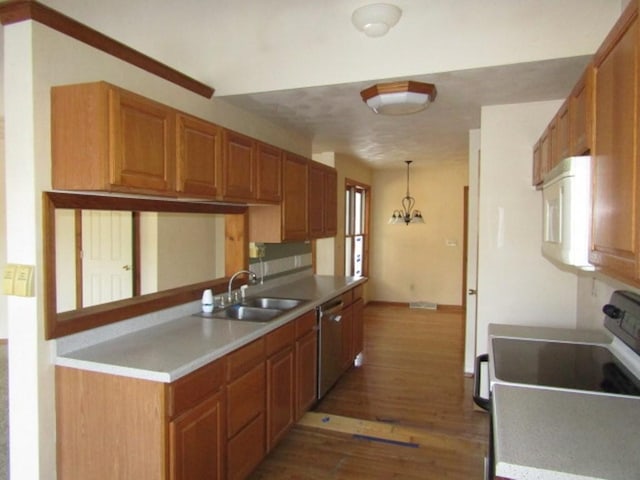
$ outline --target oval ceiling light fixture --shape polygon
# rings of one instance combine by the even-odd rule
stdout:
[[[363,101],[376,113],[390,115],[400,115],[416,113],[425,109],[437,97],[437,90],[434,84],[411,81],[397,82],[378,84],[372,86],[360,92]]]
[[[363,6],[355,10],[352,15],[352,22],[355,27],[370,37],[380,37],[385,35],[400,19],[402,11],[399,7],[389,4],[380,3],[378,4],[372,4]]]

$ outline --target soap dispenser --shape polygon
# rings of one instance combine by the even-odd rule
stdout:
[[[211,289],[207,289],[203,291],[202,300],[202,312],[205,313],[212,313],[213,311],[214,305],[214,301],[213,294]]]

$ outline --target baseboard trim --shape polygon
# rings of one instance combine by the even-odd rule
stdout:
[[[437,311],[444,313],[463,313],[467,310],[463,306],[459,305],[443,305],[437,304]],[[406,302],[391,302],[385,301],[369,300],[366,305],[377,306],[403,307],[409,308],[410,303]]]

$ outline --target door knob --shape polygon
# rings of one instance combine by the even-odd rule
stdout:
[[[477,294],[477,290],[475,289],[468,289],[468,295],[475,295]]]

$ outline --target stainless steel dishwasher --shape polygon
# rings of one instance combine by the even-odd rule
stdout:
[[[321,399],[335,383],[342,373],[343,324],[342,321],[342,314],[343,304],[341,296],[334,298],[316,308],[317,312],[319,329],[319,345],[318,350],[319,354],[318,365],[318,399]]]

